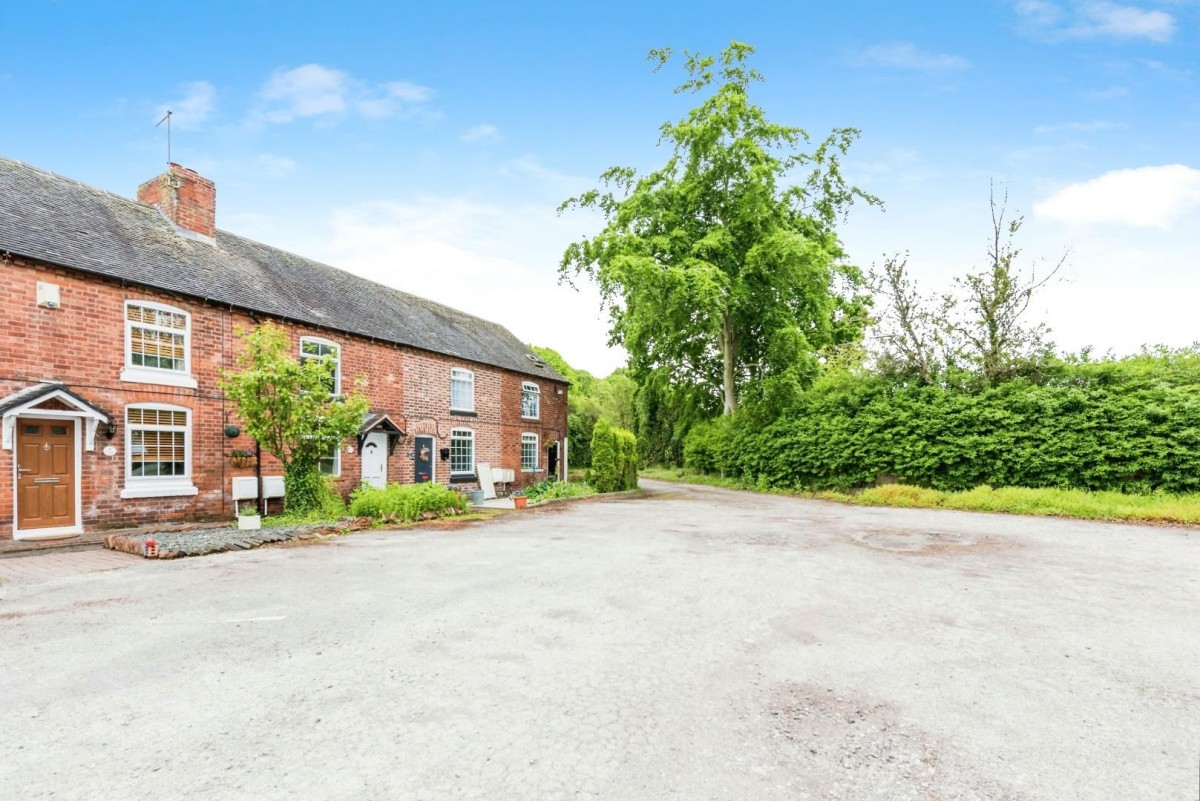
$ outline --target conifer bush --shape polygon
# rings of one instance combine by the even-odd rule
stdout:
[[[587,481],[600,493],[636,489],[638,463],[636,438],[632,432],[613,426],[605,420],[598,420],[593,431],[591,446],[592,460]]]

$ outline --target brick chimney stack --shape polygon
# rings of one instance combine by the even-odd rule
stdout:
[[[208,241],[215,240],[215,184],[192,170],[171,162],[168,171],[138,186],[137,198],[140,202],[158,207],[165,215],[183,233],[193,235]]]

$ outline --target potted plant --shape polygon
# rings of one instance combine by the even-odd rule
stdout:
[[[514,503],[515,509],[522,509],[526,508],[528,500],[523,491],[519,491],[512,493],[511,497]]]
[[[253,466],[255,458],[254,452],[246,449],[235,449],[230,452],[229,457],[232,465],[237,468],[247,468]]]
[[[256,530],[261,528],[262,521],[257,509],[253,506],[239,507],[237,521],[239,530]]]

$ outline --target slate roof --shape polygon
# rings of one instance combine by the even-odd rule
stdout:
[[[503,326],[325,265],[218,229],[214,245],[181,235],[157,209],[0,156],[0,251],[285,319],[369,337],[557,381],[567,380],[550,366],[528,359],[528,348]]]

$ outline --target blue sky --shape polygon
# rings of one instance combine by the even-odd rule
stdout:
[[[556,263],[567,242],[597,229],[598,221],[584,215],[556,216],[554,208],[614,163],[652,169],[667,157],[657,145],[658,125],[682,115],[695,98],[671,94],[681,72],[672,66],[655,75],[644,56],[651,47],[716,51],[735,38],[757,46],[756,64],[767,79],[755,97],[773,119],[822,135],[836,125],[863,130],[845,166],[854,182],[885,200],[885,211],[856,207],[842,232],[851,260],[868,267],[888,253],[908,251],[913,275],[930,290],[948,289],[952,275],[982,266],[988,230],[988,180],[1007,182],[1011,208],[1027,217],[1018,241],[1031,264],[1069,254],[1065,270],[1032,311],[1048,321],[1061,348],[1130,351],[1145,343],[1188,344],[1200,338],[1194,307],[1200,287],[1200,1],[979,0],[975,2],[701,3],[490,4],[237,2],[169,3],[9,0],[0,9],[1,154],[128,196],[166,163],[165,134],[153,125],[167,106],[174,110],[173,159],[217,181],[219,227],[295,251],[502,322],[525,340],[557,347],[574,365],[604,374],[624,359],[605,345],[605,320],[594,293],[557,286]]]

